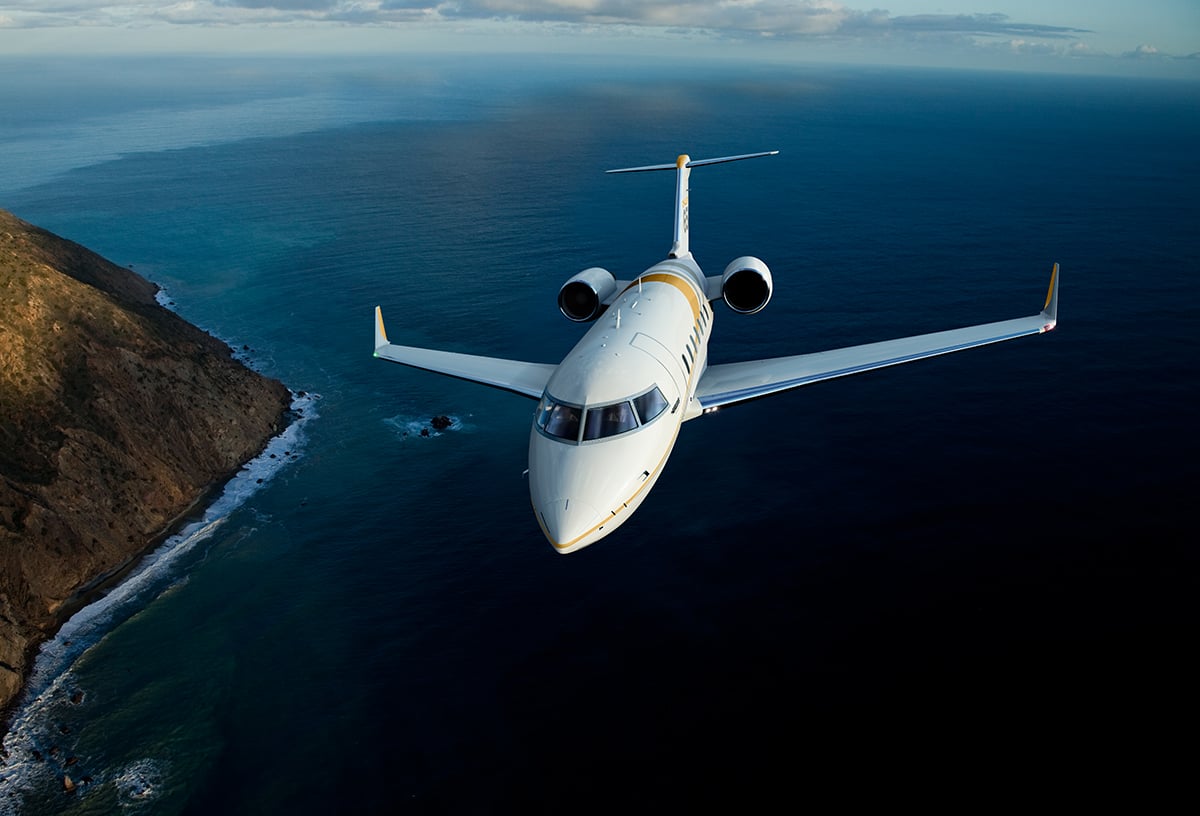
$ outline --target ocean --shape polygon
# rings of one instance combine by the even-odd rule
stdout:
[[[1194,716],[1200,434],[1195,430],[1200,352],[1200,84],[1129,79],[831,66],[606,62],[581,58],[315,58],[3,60],[0,85],[0,207],[132,268],[163,287],[163,302],[296,391],[301,418],[209,508],[47,645],[4,741],[0,813],[541,813],[797,807],[833,790],[847,802],[893,789],[940,790],[947,777],[1011,791],[1032,779],[1067,785],[1133,754],[1172,763],[1154,734]],[[557,314],[554,295],[570,274],[597,264],[628,278],[662,258],[670,246],[673,178],[668,174],[603,175],[610,168],[777,149],[779,156],[692,172],[691,249],[709,275],[742,253],[762,257],[774,271],[775,297],[750,318],[716,306],[713,363],[799,353],[1037,313],[1054,263],[1062,264],[1059,329],[1045,335],[804,388],[688,422],[654,494],[617,533],[572,556],[555,555],[534,521],[524,474],[532,401],[372,359],[371,310],[381,304],[392,342],[556,363],[583,332]],[[452,427],[423,436],[429,418],[445,414]]]

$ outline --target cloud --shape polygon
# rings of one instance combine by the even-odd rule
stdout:
[[[1018,38],[1009,40],[1006,44],[1008,49],[1012,52],[1017,54],[1034,55],[1047,55],[1052,56],[1058,54],[1059,50],[1057,46],[1049,43],[1039,42],[1032,42]]]
[[[284,11],[294,10],[311,11],[329,11],[338,6],[338,0],[216,0],[216,5],[240,7],[254,9],[262,9],[269,8]]]
[[[1164,52],[1154,45],[1150,44],[1139,44],[1135,49],[1122,53],[1121,57],[1126,59],[1161,62],[1182,62],[1200,59],[1200,52],[1181,55]]]
[[[787,37],[862,37],[909,35],[951,35],[1065,38],[1076,36],[1082,29],[1015,22],[1000,14],[938,14],[892,17],[886,10],[856,10],[837,0],[174,0],[170,2],[139,0],[0,0],[0,14],[15,22],[62,25],[121,25],[136,21],[207,22],[232,24],[255,21],[351,21],[361,24],[386,24],[411,20],[509,20],[526,22],[640,26],[670,29],[705,29],[733,34],[768,34]]]
[[[1133,51],[1125,52],[1122,56],[1127,58],[1144,59],[1151,59],[1163,56],[1158,48],[1152,45],[1146,44],[1139,44]]]
[[[821,34],[835,32],[851,15],[860,14],[833,0],[459,0],[430,3],[417,0],[382,0],[380,11],[421,8],[446,20],[480,20],[501,19],[528,22],[573,23],[589,25],[622,25],[680,29],[707,29],[755,32]]]
[[[919,42],[994,49],[1005,47],[1017,53],[1043,53],[1045,43],[1076,43],[1086,29],[1020,22],[1002,14],[928,14],[895,16],[883,9],[856,9],[839,0],[0,0],[0,26],[8,29],[58,26],[139,28],[155,24],[231,28],[243,25],[304,25],[315,32],[323,22],[345,29],[397,27],[410,22],[457,24],[504,22],[511,27],[534,26],[544,34],[585,30],[627,37],[641,33],[652,36],[695,36],[745,42],[769,37],[777,40],[859,44]]]
[[[988,14],[933,14],[905,16],[890,18],[889,26],[892,30],[925,33],[965,34],[974,36],[1027,37],[1062,39],[1073,38],[1080,34],[1091,33],[1088,29],[1016,22],[1004,14],[992,13]]]
[[[507,18],[516,20],[638,25],[677,28],[701,28],[721,31],[788,36],[840,36],[857,37],[923,35],[1026,37],[1065,39],[1087,33],[1087,29],[1017,22],[1002,14],[929,14],[892,17],[885,9],[857,10],[835,0],[460,0],[427,5],[444,18],[474,19]],[[407,0],[384,0],[383,8],[408,8],[424,4]]]

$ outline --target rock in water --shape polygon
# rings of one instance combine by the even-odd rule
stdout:
[[[291,396],[281,383],[261,376],[233,358],[228,346],[156,303],[157,286],[83,248],[0,211],[0,709],[17,694],[34,649],[76,609],[87,594],[162,538],[181,517],[258,453],[285,424]]]

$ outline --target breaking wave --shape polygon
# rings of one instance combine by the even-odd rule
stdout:
[[[39,748],[53,740],[50,711],[78,692],[72,689],[71,669],[79,658],[113,629],[154,600],[187,579],[177,571],[182,558],[216,533],[234,512],[284,468],[302,454],[307,423],[319,416],[315,409],[319,395],[294,392],[291,407],[293,419],[282,433],[271,439],[263,451],[233,476],[199,519],[189,523],[141,560],[129,575],[100,598],[74,614],[40,649],[2,745],[5,757],[0,768],[0,814],[19,813],[21,792],[42,784],[57,784],[55,763],[46,761],[46,754]],[[144,801],[162,773],[130,773],[127,787],[116,780],[123,800]]]
[[[132,763],[120,771],[112,780],[117,788],[119,804],[125,809],[152,801],[161,791],[165,774],[160,764],[152,759],[142,759]]]
[[[410,415],[398,415],[382,420],[399,438],[430,438],[439,436],[447,432],[469,431],[473,427],[461,418],[456,416],[432,417],[417,417]],[[444,420],[445,424],[436,420]]]

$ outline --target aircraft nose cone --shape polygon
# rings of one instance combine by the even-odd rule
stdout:
[[[567,498],[547,502],[539,511],[545,533],[553,546],[561,553],[571,552],[584,546],[591,541],[589,534],[599,522],[599,512],[586,502]]]

